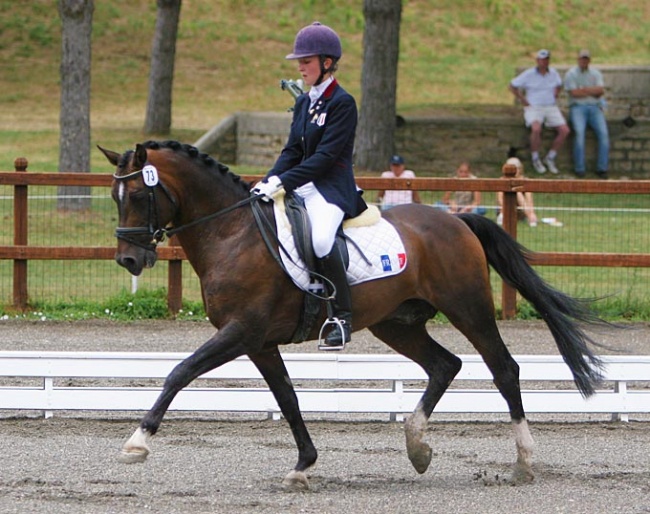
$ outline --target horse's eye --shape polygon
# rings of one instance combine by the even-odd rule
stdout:
[[[136,190],[128,192],[129,199],[133,202],[139,202],[145,200],[147,197],[147,191],[140,189],[141,190]]]

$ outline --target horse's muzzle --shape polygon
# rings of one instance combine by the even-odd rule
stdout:
[[[127,269],[133,276],[139,276],[142,272],[144,268],[152,268],[155,264],[157,260],[157,255],[155,251],[143,250],[135,254],[117,253],[115,257],[116,262],[121,266]]]

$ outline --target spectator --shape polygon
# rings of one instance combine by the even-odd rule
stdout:
[[[386,210],[396,205],[412,203],[421,203],[419,192],[414,190],[383,190],[378,192],[377,202],[381,204],[381,209]],[[393,155],[391,159],[389,171],[385,171],[381,174],[381,178],[415,178],[415,173],[411,170],[405,169],[405,160],[399,155]]]
[[[604,82],[601,72],[596,69],[590,68],[590,52],[586,49],[581,49],[578,55],[578,65],[571,68],[565,76],[564,86],[569,95],[570,119],[575,136],[573,149],[574,169],[575,175],[581,178],[585,176],[585,135],[587,126],[592,128],[596,136],[598,149],[596,171],[600,178],[606,179],[608,171],[609,147],[609,138],[607,124],[604,113]]]
[[[533,192],[516,193],[517,199],[517,218],[519,221],[523,220],[527,220],[530,227],[536,227],[538,222],[534,209]],[[519,159],[515,157],[507,158],[506,165],[515,165],[517,169],[515,176],[515,178],[523,178],[523,165]],[[502,212],[504,192],[497,192],[497,199],[498,206],[497,215],[497,222],[500,226],[502,223]]]
[[[442,203],[450,213],[472,213],[485,215],[486,211],[485,207],[481,206],[481,191],[446,191],[442,199]],[[456,178],[475,179],[478,178],[471,173],[470,163],[464,161],[457,168],[455,174]]]
[[[547,169],[558,175],[559,171],[555,163],[557,153],[562,146],[570,130],[558,106],[556,101],[562,87],[562,80],[556,69],[549,67],[550,53],[546,48],[538,51],[536,58],[537,66],[529,68],[521,73],[510,82],[509,89],[524,106],[524,117],[526,126],[530,128],[530,144],[532,163],[535,170],[542,175]],[[548,153],[542,162],[540,155],[542,140],[542,129],[544,125],[554,128],[556,132],[556,136]]]

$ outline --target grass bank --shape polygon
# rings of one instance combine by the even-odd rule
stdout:
[[[535,51],[543,46],[553,51],[553,64],[573,63],[578,47],[591,47],[594,64],[647,64],[650,4],[642,0],[618,2],[580,0],[537,2],[530,0],[444,0],[433,3],[425,0],[403,0],[397,102],[399,113],[406,114],[467,109],[468,105],[512,105],[506,86],[517,66],[532,65]],[[228,115],[237,111],[285,111],[290,97],[278,87],[280,78],[295,78],[294,64],[284,60],[297,29],[316,19],[333,26],[343,38],[344,56],[337,76],[359,100],[364,20],[361,0],[298,1],[262,0],[195,0],[183,3],[178,41],[173,101],[173,138],[189,142]],[[11,170],[14,157],[27,156],[36,171],[55,171],[58,166],[58,139],[60,24],[55,2],[40,0],[25,2],[0,0],[0,104],[0,170]],[[150,52],[155,24],[156,4],[150,0],[116,0],[95,3],[93,26],[91,119],[92,143],[123,150],[141,140],[147,95]],[[94,171],[111,171],[96,151],[91,165]]]

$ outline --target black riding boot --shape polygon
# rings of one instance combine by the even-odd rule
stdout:
[[[346,342],[350,342],[352,328],[351,324],[352,318],[352,312],[350,288],[347,279],[343,258],[336,244],[330,254],[325,257],[317,260],[320,273],[325,277],[331,281],[336,289],[336,295],[332,303],[334,319],[329,317],[327,323],[331,329],[324,340],[324,344],[321,349],[339,350],[344,348]],[[342,326],[343,332],[340,331]]]

